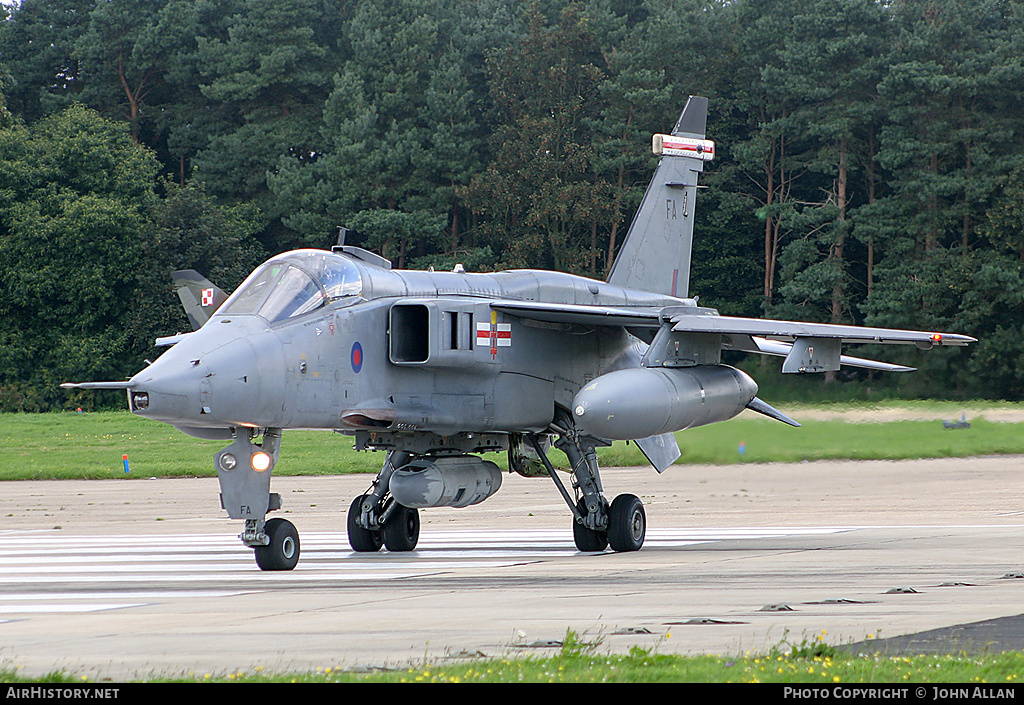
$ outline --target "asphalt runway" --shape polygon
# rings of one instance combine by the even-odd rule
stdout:
[[[805,641],[894,650],[1021,649],[1024,602],[1024,457],[929,461],[864,462],[672,467],[659,477],[651,468],[606,469],[606,495],[632,491],[646,503],[649,529],[645,547],[635,554],[581,554],[573,547],[568,511],[549,480],[506,476],[499,494],[474,508],[421,510],[422,530],[418,550],[405,554],[354,554],[347,545],[343,516],[352,498],[367,489],[371,476],[274,478],[273,485],[301,536],[303,558],[292,573],[262,573],[237,538],[241,524],[227,519],[220,508],[216,479],[3,482],[0,507],[0,665],[32,676],[59,669],[91,678],[121,681],[155,675],[224,674],[236,671],[401,668],[465,657],[544,655],[557,648],[569,630],[595,645],[596,653],[625,652],[636,645],[663,653],[741,655]]]

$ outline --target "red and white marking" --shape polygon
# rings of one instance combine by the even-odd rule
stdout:
[[[673,135],[655,134],[653,137],[652,146],[654,154],[664,156],[684,156],[709,161],[714,158],[715,150],[715,145],[713,141],[681,137]]]
[[[511,347],[511,323],[499,323],[493,324],[481,322],[477,324],[477,329],[476,338],[478,346],[505,347]]]

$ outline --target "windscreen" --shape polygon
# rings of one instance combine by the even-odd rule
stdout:
[[[326,296],[318,284],[305,272],[294,266],[290,265],[283,270],[270,290],[268,295],[258,310],[259,315],[272,322],[304,314],[320,307],[326,302]]]
[[[270,322],[274,322],[301,315],[317,309],[328,301],[358,296],[362,289],[359,269],[345,257],[331,252],[312,250],[300,250],[276,257],[255,270],[231,296],[218,313],[224,315],[258,314]]]

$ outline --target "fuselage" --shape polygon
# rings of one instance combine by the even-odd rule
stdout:
[[[133,413],[169,423],[195,435],[227,438],[234,427],[355,430],[426,431],[441,435],[482,432],[539,432],[550,424],[557,404],[567,408],[583,385],[600,374],[638,365],[645,345],[621,327],[529,320],[493,310],[495,300],[644,308],[684,305],[684,300],[618,287],[584,277],[548,271],[520,270],[495,273],[396,271],[345,254],[315,250],[299,250],[274,257],[254,272],[203,327],[187,335],[129,382],[129,401]]]

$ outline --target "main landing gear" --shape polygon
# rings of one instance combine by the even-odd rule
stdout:
[[[405,466],[413,457],[410,453],[391,450],[387,454],[382,468],[366,493],[355,498],[350,506],[347,519],[348,538],[351,548],[358,552],[377,552],[383,545],[388,551],[397,552],[414,551],[418,541],[420,530],[419,510],[401,505],[390,495],[389,488],[391,478],[396,469]]]
[[[600,552],[609,546],[616,552],[637,551],[642,547],[646,532],[646,515],[641,500],[632,494],[619,495],[609,504],[604,494],[600,479],[594,439],[578,434],[567,414],[560,413],[551,428],[559,434],[554,446],[566,454],[572,468],[572,485],[574,496],[567,491],[541,448],[536,436],[528,436],[529,440],[573,514],[573,537],[577,549],[584,552]]]
[[[384,547],[393,552],[411,551],[416,547],[420,529],[418,510],[401,504],[392,493],[392,485],[402,481],[395,491],[404,503],[419,506],[464,506],[482,501],[500,487],[500,472],[495,464],[467,455],[431,456],[390,449],[382,468],[367,491],[354,499],[349,508],[347,519],[348,539],[353,551],[374,553]],[[547,457],[541,442],[546,436],[527,434],[510,439],[510,468],[531,478],[545,473],[550,476],[572,512],[574,544],[582,552],[600,552],[609,547],[618,552],[638,551],[644,544],[647,522],[642,500],[631,494],[618,495],[611,503],[605,498],[601,483],[595,447],[600,441],[577,432],[568,413],[560,412],[549,430],[558,435],[554,445],[565,453],[572,467],[572,494],[566,489]],[[436,469],[430,480],[409,483],[408,475],[422,470],[424,476]],[[427,497],[439,482],[443,487],[435,496]]]

